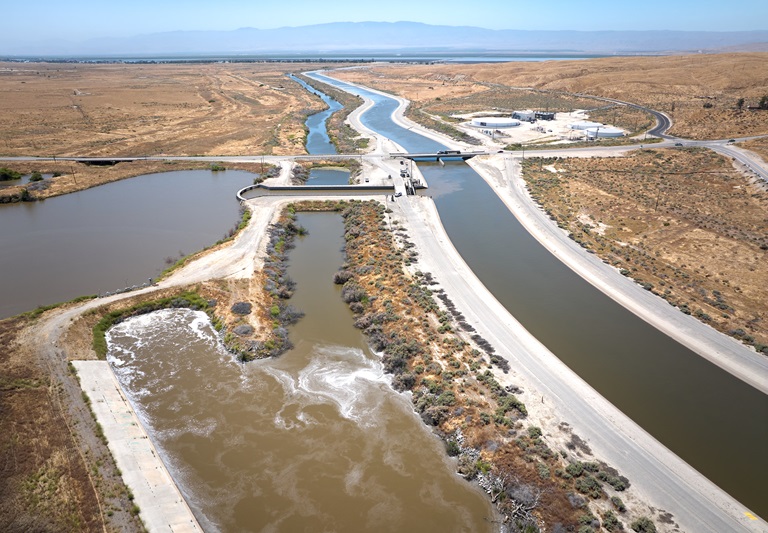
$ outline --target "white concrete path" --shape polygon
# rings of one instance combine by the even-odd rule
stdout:
[[[81,386],[91,400],[91,407],[108,440],[110,449],[125,482],[134,495],[134,502],[140,507],[140,515],[148,532],[201,532],[201,528],[164,465],[138,419],[132,407],[123,393],[107,361],[72,361],[80,378]]]

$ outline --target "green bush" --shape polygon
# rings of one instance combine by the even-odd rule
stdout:
[[[17,180],[21,178],[22,174],[4,167],[0,168],[0,181],[4,181]]]
[[[611,496],[611,502],[618,511],[622,513],[626,511],[626,507],[622,500],[617,496],[613,496],[612,498]]]
[[[603,521],[602,525],[604,529],[610,532],[623,530],[623,525],[612,511],[608,510],[602,515]]]
[[[630,526],[632,530],[638,533],[656,533],[656,528],[652,520],[644,516],[632,522]]]

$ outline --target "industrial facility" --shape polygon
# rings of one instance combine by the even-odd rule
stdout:
[[[513,112],[512,117],[519,120],[524,121],[533,122],[535,119],[535,112],[531,110],[518,110]]]

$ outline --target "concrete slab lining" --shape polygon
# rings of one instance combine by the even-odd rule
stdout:
[[[132,407],[123,393],[107,361],[72,361],[80,379],[81,387],[90,400],[92,409],[108,441],[108,445],[126,484],[134,495],[134,501],[140,510],[140,515],[148,532],[173,532],[182,533],[203,531],[174,482],[147,435]]]

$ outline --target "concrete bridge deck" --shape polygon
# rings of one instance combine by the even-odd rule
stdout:
[[[417,153],[395,152],[388,154],[393,158],[402,158],[414,160],[438,160],[445,159],[449,160],[456,159],[466,160],[476,156],[489,155],[489,152],[485,151],[481,151],[463,152],[459,150],[445,150],[435,152]]]

